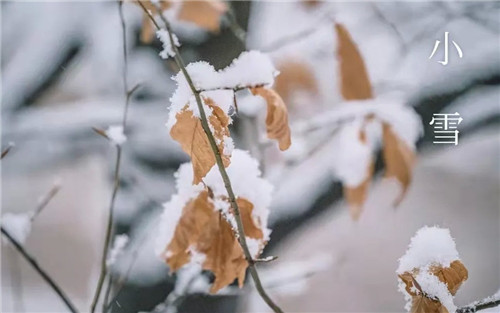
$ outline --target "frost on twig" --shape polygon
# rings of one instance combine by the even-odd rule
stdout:
[[[169,37],[168,31],[162,29],[157,31],[156,34],[158,38],[162,43],[163,49],[159,54],[163,59],[167,59],[170,57],[174,57],[175,53],[172,47]],[[172,34],[174,41],[175,45],[180,48],[180,44],[178,39],[176,35]]]
[[[109,126],[105,132],[106,135],[113,145],[121,146],[127,139],[126,135],[124,134],[124,130],[122,125],[112,125],[114,126]]]
[[[399,266],[396,272],[399,278],[399,291],[403,293],[407,302],[405,308],[408,312],[415,313],[438,312],[455,313],[457,309],[453,301],[454,296],[463,282],[468,278],[468,271],[461,262],[453,239],[450,234],[449,230],[436,227],[422,227],[415,235],[412,239],[408,249],[405,254],[399,261]]]

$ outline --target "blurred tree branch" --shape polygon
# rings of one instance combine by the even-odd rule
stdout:
[[[78,313],[78,311],[75,306],[64,292],[49,275],[46,271],[41,268],[36,261],[24,248],[2,225],[1,228],[1,232],[9,241],[24,258],[40,275],[49,285],[56,293],[62,300],[71,312]]]

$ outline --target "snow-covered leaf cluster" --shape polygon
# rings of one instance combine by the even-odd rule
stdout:
[[[408,312],[416,313],[433,312],[445,312],[454,313],[457,308],[452,300],[461,285],[468,277],[468,271],[461,262],[453,239],[449,230],[437,227],[426,227],[420,229],[411,240],[409,247],[404,256],[400,258],[398,268],[396,272],[399,278],[399,291],[403,293],[407,302],[405,307]]]
[[[216,275],[216,280],[210,291],[215,292],[227,285],[237,278],[241,286],[244,280],[247,263],[237,238],[238,231],[234,214],[224,182],[216,166],[212,168],[202,182],[193,185],[193,170],[191,164],[187,163],[181,166],[176,174],[177,193],[164,205],[165,209],[160,223],[156,249],[159,256],[168,263],[173,272],[189,263],[201,264],[203,269],[211,270]],[[257,258],[269,239],[270,231],[267,226],[269,207],[271,200],[272,186],[265,180],[261,176],[257,161],[250,156],[248,152],[240,150],[235,150],[232,155],[230,165],[226,168],[237,200],[246,234],[246,240],[252,257]]]

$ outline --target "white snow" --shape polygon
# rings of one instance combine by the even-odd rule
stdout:
[[[449,313],[454,313],[457,308],[453,302],[453,297],[448,290],[447,285],[440,281],[438,277],[432,274],[427,271],[421,271],[416,275],[415,279],[419,284],[423,292],[429,297],[439,300],[443,306],[445,306]]]
[[[109,126],[107,130],[105,132],[109,139],[112,143],[119,146],[126,142],[127,138],[123,131],[123,126],[119,125],[115,125],[113,126]]]
[[[409,247],[405,254],[399,261],[399,266],[396,272],[399,274],[418,268],[422,268],[431,265],[435,265],[445,267],[449,267],[452,262],[456,260],[460,260],[455,243],[450,233],[449,229],[441,228],[435,226],[431,227],[425,226],[419,230],[411,240]]]
[[[21,244],[24,244],[31,231],[31,214],[23,213],[18,214],[10,213],[6,213],[2,215],[2,220],[1,225],[11,234],[13,238]]]
[[[170,57],[174,57],[175,53],[170,40],[169,34],[167,30],[161,29],[156,32],[157,38],[162,42],[163,50],[159,53],[160,57],[164,59],[168,59]],[[176,35],[172,33],[172,36],[174,43],[176,47],[180,47],[180,44],[178,39]]]
[[[337,138],[338,153],[335,160],[331,165],[331,168],[334,173],[346,186],[353,187],[357,186],[366,179],[372,158],[372,152],[368,143],[361,142],[360,137],[360,133],[362,129],[363,119],[359,119],[354,122],[348,124],[341,128]]]
[[[113,244],[113,246],[106,261],[106,263],[107,267],[111,267],[116,262],[117,258],[121,255],[129,240],[129,237],[125,234],[120,234],[115,237]]]
[[[261,172],[257,160],[250,156],[250,154],[246,151],[234,149],[231,159],[231,163],[226,170],[231,181],[232,187],[236,197],[241,197],[246,199],[253,204],[253,216],[260,226],[264,233],[264,240],[269,240],[270,231],[267,227],[267,223],[272,195],[273,187],[269,182],[261,177]],[[226,197],[228,196],[222,179],[217,166],[213,166],[203,181],[212,189],[215,197],[220,196]]]
[[[229,115],[229,109],[234,105],[234,89],[242,87],[249,87],[265,85],[272,85],[274,82],[274,78],[278,73],[267,55],[257,51],[244,52],[227,67],[217,72],[214,67],[208,63],[203,61],[194,62],[187,65],[186,69],[190,76],[194,86],[197,90],[202,91],[200,96],[213,99],[216,104],[221,107],[224,112]],[[192,111],[194,116],[199,118],[200,114],[196,100],[188,83],[181,71],[172,78],[178,86],[170,99],[171,104],[167,124],[168,130],[176,123],[176,115],[185,108],[187,104],[188,110]],[[211,110],[205,104],[204,109],[207,117],[211,115]]]

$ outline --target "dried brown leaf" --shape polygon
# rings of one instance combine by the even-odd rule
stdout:
[[[468,279],[468,271],[461,261],[455,259],[448,268],[436,267],[432,268],[431,271],[434,275],[438,277],[439,280],[447,284],[449,292],[454,296],[458,290],[463,282]]]
[[[291,137],[288,119],[288,111],[282,99],[276,91],[263,87],[251,88],[251,92],[255,95],[259,95],[265,99],[267,103],[267,113],[266,120],[267,134],[268,138],[278,140],[280,150],[287,150],[291,144]]]
[[[365,178],[361,184],[355,187],[344,186],[344,195],[349,206],[350,213],[352,220],[358,220],[362,212],[363,207],[366,200],[373,175],[374,171],[374,165],[373,161],[369,164]],[[359,139],[363,144],[367,144],[366,134],[362,129],[359,134]]]
[[[336,23],[335,28],[338,40],[337,55],[339,62],[340,73],[341,91],[342,95],[345,100],[360,100],[373,98],[372,88],[363,59],[356,45],[353,41],[348,31],[343,25]]]
[[[439,301],[420,295],[412,298],[412,302],[411,313],[449,313],[445,306],[443,306]]]
[[[385,175],[387,178],[394,177],[399,181],[402,187],[401,193],[395,201],[393,205],[397,206],[402,201],[411,182],[413,168],[415,160],[415,154],[409,146],[394,133],[390,125],[386,123],[383,123],[383,153],[386,169]]]
[[[229,222],[225,219],[220,211],[215,210],[209,191],[205,190],[200,193],[197,198],[190,201],[184,208],[180,219],[176,227],[173,238],[166,249],[165,260],[174,272],[191,260],[191,249],[206,256],[202,264],[203,269],[212,271],[215,276],[215,280],[210,290],[213,293],[230,284],[237,278],[241,288],[244,282],[246,269],[248,265],[240,245]],[[244,198],[239,198],[237,202],[241,212],[241,216],[247,237],[262,239],[263,235],[262,231],[252,218],[253,204]]]
[[[180,143],[182,148],[191,158],[193,167],[193,183],[198,184],[202,179],[215,164],[216,160],[207,136],[202,126],[200,119],[194,116],[192,111],[188,110],[186,106],[182,111],[177,114],[177,119],[176,123],[172,128],[170,132],[171,137]],[[224,154],[224,138],[230,136],[228,127],[229,123],[229,117],[209,98],[204,98],[205,103],[213,110],[212,114],[208,119],[213,129],[212,133],[217,142],[217,146],[222,158],[225,168],[230,164],[230,156]]]
[[[178,15],[178,19],[194,23],[198,26],[212,32],[219,32],[220,28],[220,22],[221,16],[223,16],[228,9],[227,5],[225,2],[218,0],[203,0],[199,1],[184,1]]]
[[[306,63],[295,61],[288,61],[279,65],[278,69],[280,73],[276,78],[274,88],[278,94],[282,97],[285,103],[290,104],[291,102],[291,98],[296,91],[305,91],[314,94],[318,93],[318,87],[316,79],[310,67],[305,64]]]
[[[350,213],[352,220],[358,220],[362,212],[363,207],[366,200],[371,182],[373,176],[374,166],[372,161],[369,167],[366,177],[360,185],[353,187],[344,186],[344,195],[349,206]]]

